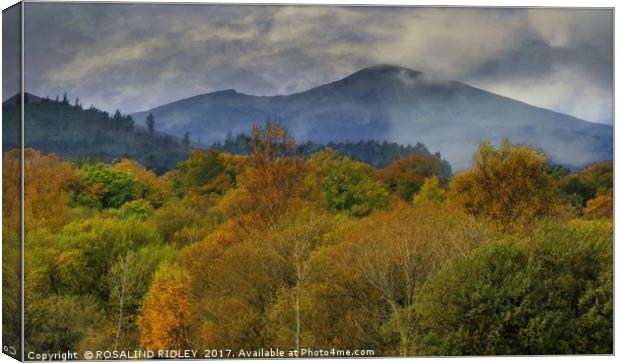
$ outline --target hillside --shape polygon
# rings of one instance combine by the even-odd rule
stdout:
[[[131,158],[160,173],[172,169],[178,161],[187,158],[187,146],[172,136],[156,132],[152,136],[145,127],[135,126],[132,117],[118,114],[114,116],[94,108],[85,110],[70,104],[44,99],[28,94],[29,103],[25,105],[24,143],[26,147],[40,150],[45,153],[55,153],[67,160],[94,159],[109,162],[115,159]],[[4,122],[3,127],[3,150],[19,147],[19,124],[14,122]],[[3,119],[8,120],[17,120],[19,116],[19,103],[12,97],[3,103]]]
[[[507,137],[511,142],[525,144],[542,150],[549,155],[552,161],[570,167],[579,167],[598,160],[610,160],[612,156],[612,128],[608,125],[595,124],[567,115],[536,107],[454,81],[436,81],[419,72],[400,67],[383,65],[366,68],[340,80],[299,93],[285,96],[254,96],[228,90],[195,96],[131,115],[142,124],[148,113],[154,113],[158,129],[180,137],[189,131],[193,138],[207,144],[223,140],[228,133],[238,134],[250,131],[252,123],[276,118],[288,127],[300,142],[310,141],[322,144],[326,143],[377,139],[406,145],[422,142],[433,152],[440,151],[456,170],[469,166],[473,151],[481,141],[500,142]]]

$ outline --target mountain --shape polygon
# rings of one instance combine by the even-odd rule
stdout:
[[[229,134],[248,133],[252,124],[275,118],[288,127],[299,142],[312,141],[322,143],[377,139],[407,145],[422,141],[431,151],[439,151],[457,170],[470,166],[472,153],[481,141],[499,143],[505,139],[541,149],[556,163],[571,167],[580,167],[594,161],[612,159],[613,149],[612,126],[589,122],[494,94],[460,82],[435,80],[420,72],[396,66],[380,65],[363,69],[340,80],[296,94],[275,96],[255,96],[227,90],[204,94],[184,99],[131,115],[138,122],[143,122],[150,112],[155,116],[157,129],[180,137],[189,131],[194,139],[206,144],[222,140]]]
[[[54,101],[28,94],[25,98],[24,137],[25,147],[39,150],[45,153],[54,153],[66,160],[76,160],[91,159],[109,162],[115,159],[128,158],[136,160],[160,174],[175,167],[177,162],[187,158],[188,147],[172,136],[161,133],[151,134],[144,126],[135,126],[133,119],[129,116],[118,114],[112,116],[95,108],[86,109],[63,102]],[[3,125],[3,152],[20,146],[20,126],[19,117],[21,109],[18,96],[14,96],[6,100],[2,105]]]

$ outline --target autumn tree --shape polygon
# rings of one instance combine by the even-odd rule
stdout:
[[[64,296],[54,295],[39,296],[26,299],[26,310],[24,324],[25,333],[28,338],[25,342],[25,351],[40,352],[54,351],[58,349],[75,351],[79,349],[82,340],[98,335],[103,335],[107,326],[103,310],[92,297],[85,296],[81,297],[69,295]],[[99,348],[105,350],[105,346],[91,346],[86,349]]]
[[[314,304],[309,322],[310,332],[318,344],[333,344],[337,342],[339,347],[372,346],[386,354],[410,355],[412,351],[416,316],[413,306],[417,298],[416,289],[448,260],[456,256],[462,256],[489,240],[494,235],[470,216],[444,205],[432,204],[419,208],[400,202],[389,210],[376,212],[346,229],[343,242],[329,247],[318,253],[310,262],[308,297]]]
[[[25,156],[24,165],[24,181],[25,185],[24,196],[24,215],[26,228],[31,229],[43,227],[54,230],[67,223],[70,219],[70,211],[69,206],[70,198],[69,189],[79,178],[78,173],[67,164],[62,162],[55,154],[41,155],[37,150],[27,149],[23,152]]]
[[[293,156],[286,157],[294,148],[294,140],[287,130],[276,123],[268,122],[264,127],[254,126],[252,132],[252,137],[249,143],[251,154],[243,170],[238,177],[239,188],[227,195],[222,204],[223,208],[238,224],[240,228],[247,230],[255,226],[259,227],[276,228],[280,219],[301,197],[304,177],[307,171],[303,160]]]
[[[175,234],[176,233],[184,228],[197,224],[200,217],[197,212],[182,201],[175,200],[171,200],[158,209],[154,211],[147,223],[155,228],[162,237],[164,241],[170,242]]]
[[[602,195],[611,196],[613,187],[613,162],[599,162],[570,174],[565,175],[559,179],[558,183],[561,193],[568,198],[572,205],[581,210],[585,207],[588,201]]]
[[[277,122],[269,121],[262,127],[256,124],[252,127],[251,136],[248,144],[254,163],[264,163],[283,158],[290,155],[294,151],[295,145],[295,140],[288,130]]]
[[[411,201],[413,196],[422,186],[426,178],[438,175],[440,168],[440,164],[438,160],[430,156],[412,155],[395,160],[386,167],[380,170],[378,174],[381,179],[387,184],[391,192],[396,194],[406,201]]]
[[[497,148],[488,143],[482,143],[474,156],[474,164],[471,169],[455,175],[449,187],[449,199],[473,215],[493,221],[504,230],[513,230],[527,225],[533,222],[536,218],[553,214],[558,205],[558,195],[557,186],[550,174],[546,158],[542,153],[523,146],[516,146],[505,142]]]
[[[54,289],[67,294],[88,294],[100,297],[104,299],[107,294],[105,285],[101,283],[101,279],[109,270],[118,257],[124,254],[129,250],[136,249],[146,245],[159,242],[159,235],[152,229],[135,219],[119,220],[112,218],[94,217],[73,222],[64,227],[56,237],[54,248],[58,250],[58,254],[54,260],[53,276],[49,276],[55,284]]]
[[[3,181],[2,184],[3,191],[2,198],[3,205],[2,212],[3,231],[8,228],[15,230],[19,229],[21,225],[21,149],[15,149],[4,153],[3,157],[2,170]]]
[[[140,343],[144,348],[153,350],[168,349],[185,349],[191,347],[191,338],[189,334],[189,325],[192,321],[191,302],[188,294],[190,283],[187,273],[183,270],[173,265],[163,264],[157,272],[141,310],[141,314],[138,319],[138,325],[140,329]]]
[[[201,194],[211,194],[222,195],[224,192],[233,187],[236,181],[236,170],[232,164],[228,162],[220,152],[212,148],[209,152],[205,152],[197,150],[190,151],[189,159],[182,161],[177,164],[176,171],[173,177],[173,182],[178,196],[183,196],[190,192]]]
[[[608,195],[602,194],[595,198],[587,201],[584,211],[584,217],[590,219],[609,218],[613,218],[613,198]]]
[[[149,202],[144,199],[139,199],[130,201],[123,204],[118,210],[118,215],[123,219],[135,218],[141,221],[145,220],[152,215],[153,211],[153,207]]]
[[[268,253],[272,254],[280,261],[285,263],[286,268],[280,278],[285,281],[287,286],[279,289],[277,301],[270,311],[271,329],[275,330],[274,335],[275,342],[281,346],[286,346],[299,351],[302,343],[302,306],[305,295],[304,291],[307,274],[307,261],[311,253],[324,241],[332,226],[328,217],[311,209],[303,209],[288,217],[284,227],[272,235],[263,237],[261,244]],[[290,320],[282,317],[291,316]]]
[[[438,176],[432,176],[434,177],[427,178],[417,194],[415,195],[413,200],[414,204],[419,205],[425,203],[443,203],[446,199],[446,192],[441,188]]]
[[[127,159],[123,159],[113,164],[113,169],[133,175],[136,182],[134,197],[137,198],[143,198],[148,201],[152,206],[157,207],[161,206],[165,201],[173,197],[172,183],[166,178],[157,176],[152,170],[148,169],[136,161]]]
[[[120,347],[130,348],[138,343],[137,330],[135,326],[136,315],[149,286],[152,276],[162,262],[169,263],[176,255],[176,250],[170,246],[153,244],[137,250],[129,250],[119,256],[108,272],[105,280],[108,293],[108,302],[107,306],[113,317],[115,329],[112,349],[117,351]]]
[[[277,290],[284,287],[285,283],[280,276],[287,263],[271,253],[266,253],[264,244],[269,235],[266,229],[250,231],[251,235],[241,239],[234,239],[227,244],[225,236],[220,235],[188,246],[182,253],[183,258],[181,262],[187,268],[191,278],[195,316],[190,327],[199,341],[199,345],[227,349],[226,347],[235,347],[241,349],[251,349],[251,347],[270,345],[271,339],[267,333],[268,321],[265,311],[274,298]]]

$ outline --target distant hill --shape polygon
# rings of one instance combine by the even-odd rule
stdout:
[[[41,98],[33,95],[27,95],[25,109],[24,141],[26,147],[37,149],[46,153],[54,153],[67,160],[95,159],[107,162],[121,158],[131,158],[159,173],[172,169],[178,161],[187,158],[188,147],[176,138],[167,134],[157,133],[151,135],[145,127],[136,125],[130,116],[117,114],[112,116],[95,108],[83,109],[67,102],[59,102]],[[19,97],[12,97],[3,103],[3,119],[17,122],[3,122],[3,150],[19,147]]]
[[[524,144],[541,149],[549,155],[553,162],[570,167],[579,167],[595,161],[612,159],[613,149],[612,126],[589,122],[567,115],[536,107],[455,81],[436,81],[417,71],[395,66],[383,65],[363,69],[343,79],[299,93],[285,96],[258,97],[227,90],[195,96],[131,115],[138,122],[143,123],[148,113],[154,113],[158,129],[180,137],[189,131],[194,139],[207,144],[224,140],[227,134],[247,133],[254,122],[276,119],[289,128],[299,142],[310,141],[322,144],[364,140],[384,140],[405,145],[423,142],[432,152],[439,151],[458,170],[470,165],[472,153],[481,141],[501,142],[505,137],[511,142]]]

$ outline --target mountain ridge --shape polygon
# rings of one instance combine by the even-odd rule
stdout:
[[[312,87],[304,91],[295,92],[288,94],[262,95],[256,95],[249,93],[241,92],[233,88],[217,90],[179,99],[159,105],[149,109],[132,112],[129,115],[137,115],[147,113],[156,109],[176,104],[182,101],[187,101],[207,96],[234,95],[244,96],[258,98],[282,98],[304,94],[348,79],[355,76],[367,73],[376,69],[387,68],[393,68],[408,72],[412,72],[420,76],[426,75],[423,72],[410,69],[405,67],[387,64],[381,64],[363,68],[340,79],[324,84]],[[530,104],[526,102],[507,96],[494,93],[486,90],[460,81],[451,80],[443,82],[466,87],[470,89],[517,103],[542,110],[551,112],[581,121],[596,125],[600,125],[611,126],[580,118],[570,114]]]
[[[552,162],[572,168],[579,168],[595,161],[612,160],[613,148],[612,126],[591,122],[489,92],[462,82],[439,80],[418,71],[392,65],[376,65],[359,70],[341,79],[288,95],[255,96],[228,89],[197,95],[131,114],[138,123],[144,124],[147,114],[154,113],[157,129],[180,138],[189,131],[193,143],[208,145],[223,140],[229,135],[248,134],[253,124],[271,120],[280,121],[300,143],[309,141],[321,144],[363,140],[380,140],[406,145],[422,142],[432,153],[439,152],[457,171],[469,167],[473,153],[481,141],[488,141],[497,144],[506,139],[513,143],[527,145],[544,151]]]

